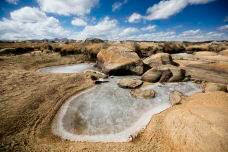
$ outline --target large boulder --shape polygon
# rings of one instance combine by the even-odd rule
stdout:
[[[159,81],[160,78],[162,74],[162,72],[156,69],[151,69],[149,70],[142,75],[142,80],[144,81],[151,82],[155,82]]]
[[[135,74],[140,75],[143,73],[143,64],[137,53],[136,53],[128,48],[120,46],[112,46],[107,49],[104,49],[99,52],[97,56],[98,63],[98,67],[100,67],[104,73],[108,74],[119,75]]]
[[[170,69],[166,69],[168,70],[162,70],[162,74],[160,78],[159,82],[168,82],[171,77],[172,77],[172,73]]]
[[[118,85],[122,88],[128,88],[133,89],[138,87],[142,85],[144,83],[142,81],[138,79],[129,78],[126,78],[119,80]]]
[[[185,76],[185,71],[182,69],[178,67],[176,67],[172,65],[163,65],[155,68],[153,68],[149,70],[143,74],[141,79],[144,81],[151,82],[178,82],[184,80]]]
[[[185,71],[182,69],[178,67],[171,65],[164,65],[157,67],[158,70],[165,71],[170,70],[170,71],[172,74],[169,79],[168,82],[177,82],[182,81],[185,77]]]
[[[151,67],[156,67],[162,65],[171,64],[175,64],[172,59],[171,55],[167,53],[158,53],[156,54],[151,56],[143,60],[143,63]]]

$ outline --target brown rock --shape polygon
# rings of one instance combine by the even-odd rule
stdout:
[[[174,63],[170,54],[166,53],[158,53],[156,54],[151,56],[143,60],[143,63],[150,66],[151,67],[155,67],[161,65],[170,64],[174,64]]]
[[[181,92],[177,91],[174,91],[170,93],[169,98],[170,101],[172,105],[173,106],[181,103],[183,95]]]
[[[103,79],[109,77],[107,75],[101,72],[93,70],[87,70],[83,73],[90,76],[96,78],[96,80],[100,78],[102,78]]]
[[[120,75],[133,74],[141,75],[143,72],[143,64],[138,55],[134,52],[125,47],[119,46],[112,46],[107,49],[100,51],[97,56],[98,62],[98,67],[102,68],[102,72],[112,74],[116,75]]]
[[[155,97],[155,91],[151,89],[145,89],[147,90],[139,89],[134,89],[136,90],[131,90],[131,92],[130,92],[132,96],[136,97],[137,98],[145,98],[146,99]]]
[[[162,71],[169,70],[171,71],[172,75],[168,81],[169,82],[177,82],[182,81],[185,77],[185,71],[182,69],[178,67],[168,64],[166,65],[162,65],[156,68],[157,69]]]
[[[172,73],[172,75],[170,79],[167,81],[172,82],[177,82],[182,81],[185,77],[185,71],[182,69],[177,68],[173,69],[170,69]]]
[[[137,79],[127,78],[123,78],[125,79],[121,79],[118,83],[118,85],[122,88],[129,88],[133,89],[138,87],[142,85],[143,83],[141,80]]]
[[[159,81],[160,82],[168,82],[171,77],[172,77],[172,73],[171,70],[167,69],[169,70],[166,70],[162,71],[162,75]]]
[[[151,69],[149,70],[143,74],[141,79],[144,81],[151,82],[155,82],[159,81],[160,78],[162,74],[162,72],[156,69]]]

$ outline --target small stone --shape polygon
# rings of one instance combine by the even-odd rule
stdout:
[[[142,81],[138,79],[124,78],[125,79],[121,79],[118,83],[119,86],[123,88],[129,88],[133,89],[138,87],[142,85],[144,83]]]
[[[138,98],[143,98],[147,99],[150,98],[154,98],[155,96],[155,91],[151,89],[145,89],[147,90],[139,89],[134,89],[136,90],[131,90],[130,94],[135,97]]]
[[[97,79],[101,78],[103,79],[109,77],[107,75],[101,72],[93,70],[88,70],[83,73],[92,77],[90,78],[93,80],[99,80]]]
[[[173,106],[181,103],[182,99],[183,95],[184,96],[181,92],[177,91],[174,91],[170,93],[169,98],[170,101],[172,105]]]

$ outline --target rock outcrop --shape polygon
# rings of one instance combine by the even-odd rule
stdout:
[[[119,75],[135,74],[140,75],[143,73],[143,64],[141,60],[137,54],[133,51],[125,47],[112,46],[107,49],[102,50],[98,53],[97,57],[98,63],[98,67],[100,67],[104,73],[108,74]]]
[[[199,64],[195,63],[197,64],[187,64],[181,67],[186,71],[187,75],[189,75],[193,78],[202,80],[211,82],[218,83],[228,84],[228,64],[226,63],[207,63]]]

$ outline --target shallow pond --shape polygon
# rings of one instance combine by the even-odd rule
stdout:
[[[78,73],[82,72],[86,70],[96,70],[95,66],[94,68],[95,63],[82,63],[78,64],[66,65],[58,66],[46,67],[39,69],[40,72],[47,73]]]
[[[170,107],[169,97],[169,93],[174,90],[177,90],[187,95],[202,91],[196,85],[191,82],[175,83],[167,83],[163,85],[159,83],[144,87],[143,89],[153,89],[156,93],[156,97],[152,99],[139,99],[135,98],[130,95],[130,90],[118,87],[117,82],[121,77],[108,78],[110,82],[96,86],[69,99],[60,109],[53,123],[52,129],[54,134],[64,139],[67,139],[73,141],[107,142],[124,142],[131,141],[134,136],[148,124],[154,114],[158,113]]]

